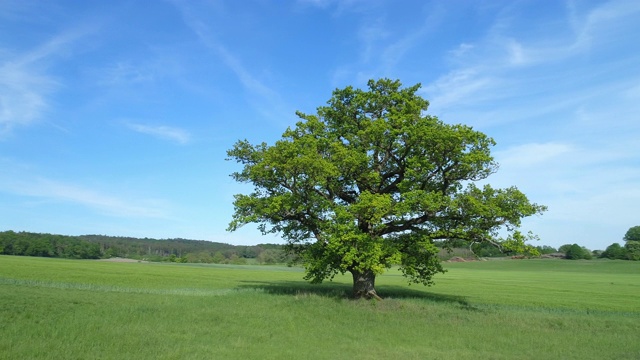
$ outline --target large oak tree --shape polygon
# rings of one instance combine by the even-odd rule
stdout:
[[[355,297],[377,297],[374,278],[396,263],[411,282],[431,285],[433,274],[444,271],[437,256],[439,249],[436,245],[462,239],[474,242],[492,242],[498,245],[524,246],[524,237],[518,231],[522,218],[543,212],[546,207],[532,203],[517,188],[495,189],[488,185],[479,187],[474,184],[495,172],[498,167],[490,153],[494,140],[468,126],[447,124],[426,113],[428,102],[417,94],[420,84],[403,88],[399,81],[382,79],[368,82],[368,91],[348,87],[335,90],[327,105],[318,108],[316,115],[297,113],[301,120],[272,145],[264,143],[254,145],[245,140],[237,142],[228,153],[229,158],[243,165],[242,170],[231,175],[236,181],[254,184],[253,193],[235,195],[235,212],[228,229],[232,231],[248,223],[258,223],[263,234],[278,233],[287,241],[287,249],[301,256],[306,270],[306,279],[318,283],[339,273],[352,273]],[[495,240],[500,228],[512,233],[506,240]]]

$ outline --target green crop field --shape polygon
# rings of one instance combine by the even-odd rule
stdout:
[[[446,264],[447,273],[436,277],[434,287],[408,286],[405,278],[393,271],[379,277],[376,284],[383,301],[348,300],[351,277],[344,276],[318,286],[307,284],[300,269],[288,267],[134,263],[0,256],[0,359],[640,359],[640,262],[615,261],[510,260]]]

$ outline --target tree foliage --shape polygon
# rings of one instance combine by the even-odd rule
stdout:
[[[611,245],[602,253],[600,257],[612,259],[619,259],[640,261],[640,226],[635,226],[628,229],[623,238],[625,242],[624,247],[617,243]]]
[[[605,250],[600,256],[601,258],[616,259],[626,259],[627,257],[627,252],[625,248],[623,247],[618,243],[613,243],[605,249]]]
[[[636,241],[630,240],[625,243],[625,249],[627,254],[627,258],[630,260],[639,261],[640,259],[640,241]]]
[[[5,231],[0,233],[0,254],[7,255],[15,255],[88,259],[119,257],[157,261],[208,263],[237,263],[246,262],[246,259],[255,259],[263,263],[285,263],[293,259],[286,256],[282,245],[272,244],[261,244],[254,246],[238,246],[222,243],[198,240],[176,239],[168,239],[162,240],[147,238],[118,237],[101,235],[88,235],[74,236],[23,232]],[[270,252],[262,257],[262,252]]]
[[[588,260],[592,258],[591,251],[577,244],[572,244],[567,250],[565,256],[567,259],[574,260],[584,259]]]
[[[58,235],[8,231],[4,232],[0,232],[0,254],[46,257],[58,257],[76,259],[96,259],[101,257],[101,250],[99,245],[74,237],[59,235]]]
[[[368,91],[348,87],[335,90],[327,105],[318,108],[316,114],[297,113],[300,119],[294,128],[289,128],[275,144],[252,144],[245,140],[237,142],[228,152],[228,158],[242,164],[242,170],[231,175],[236,181],[254,184],[253,193],[235,195],[235,212],[229,226],[231,232],[248,223],[257,223],[262,233],[280,233],[288,244],[287,250],[300,255],[304,262],[307,280],[318,283],[339,273],[351,272],[354,277],[354,291],[360,295],[364,292],[375,295],[374,278],[393,264],[399,264],[403,273],[413,282],[430,285],[434,274],[443,270],[437,257],[437,242],[447,243],[459,239],[475,242],[501,242],[495,238],[501,228],[513,233],[503,243],[510,247],[522,246],[525,237],[517,231],[523,217],[544,212],[545,207],[532,203],[516,188],[497,189],[488,185],[478,186],[474,184],[495,172],[498,166],[489,152],[495,140],[467,126],[447,124],[425,113],[429,103],[417,94],[420,84],[403,89],[400,81],[382,80],[368,82]]]
[[[624,242],[633,241],[640,241],[640,226],[634,226],[629,229],[625,234],[623,238]]]
[[[572,244],[563,244],[565,245],[561,245],[558,249],[559,252],[566,254],[569,249],[571,248]]]

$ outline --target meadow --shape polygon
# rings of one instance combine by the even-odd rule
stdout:
[[[159,263],[130,263],[7,256],[0,256],[0,359],[640,359],[640,262],[620,261],[510,260],[446,263],[447,273],[435,277],[436,285],[431,287],[411,285],[395,270],[378,278],[375,284],[384,301],[350,300],[350,275],[319,285],[311,285],[302,280],[302,269],[282,266],[204,265]]]

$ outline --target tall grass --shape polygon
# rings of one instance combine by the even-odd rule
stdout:
[[[349,277],[339,277],[333,282],[315,286],[302,282],[300,269],[279,267],[121,263],[0,256],[0,359],[285,359],[289,358],[320,359],[640,359],[640,345],[637,340],[640,328],[640,267],[637,263],[616,261],[573,262],[556,260],[538,261],[502,261],[446,264],[449,272],[438,277],[434,287],[407,286],[404,278],[394,271],[377,279],[378,291],[387,298],[383,301],[354,301],[347,298],[350,288]]]

